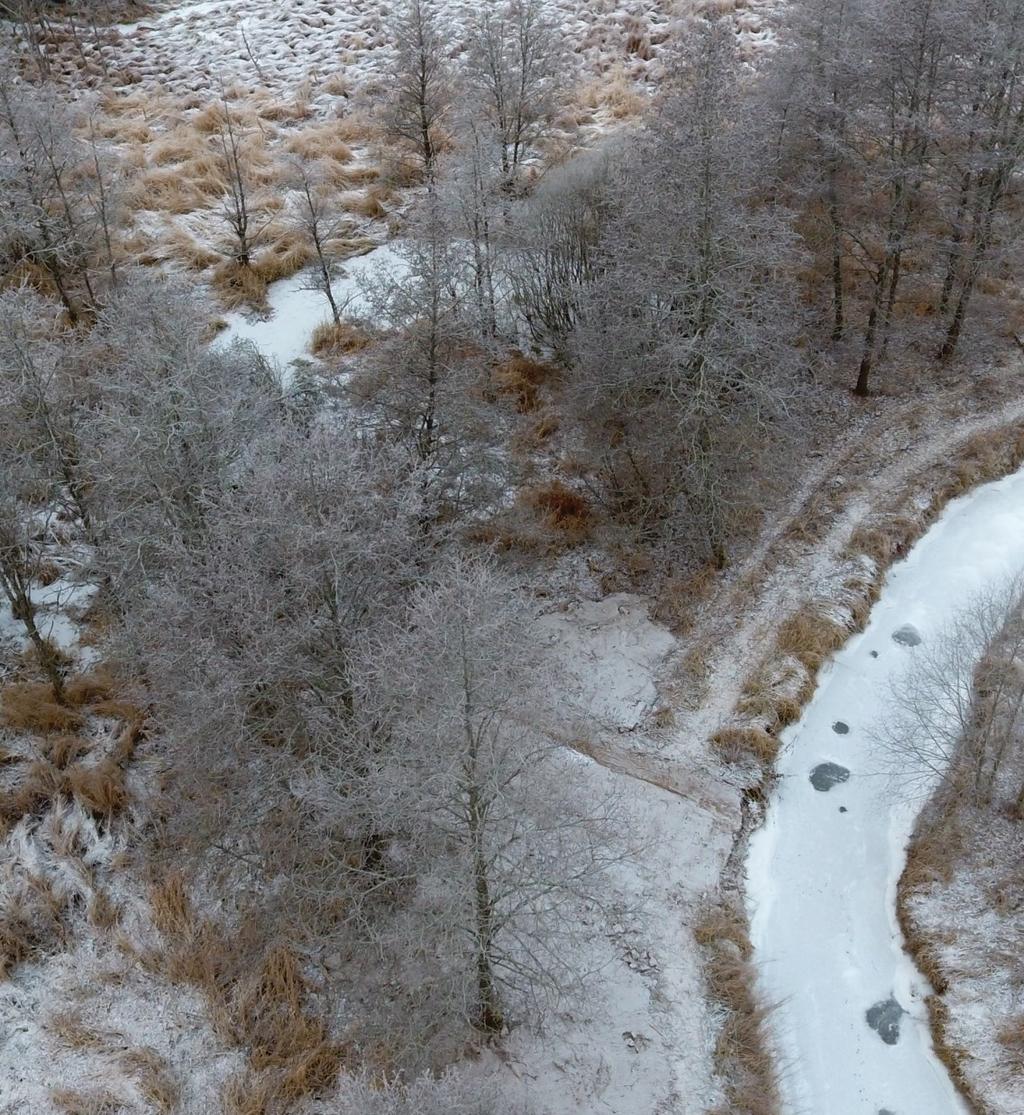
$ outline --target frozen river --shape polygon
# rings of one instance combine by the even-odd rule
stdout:
[[[904,863],[906,843],[922,800],[899,794],[891,778],[882,775],[874,728],[882,722],[892,681],[913,663],[917,642],[935,638],[960,605],[981,589],[999,585],[1024,567],[1024,471],[986,486],[952,503],[906,558],[891,570],[865,632],[853,637],[823,672],[817,692],[799,722],[785,732],[778,767],[780,778],[763,826],[752,838],[747,865],[751,931],[766,999],[778,1004],[772,1027],[782,1060],[784,1111],[789,1115],[952,1115],[966,1110],[931,1045],[924,998],[929,989],[905,951],[895,912],[895,891]]]

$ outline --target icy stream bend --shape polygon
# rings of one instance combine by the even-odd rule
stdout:
[[[772,1027],[782,1059],[784,1111],[789,1115],[955,1115],[967,1112],[931,1045],[924,998],[929,988],[904,950],[895,912],[896,886],[905,861],[905,847],[921,800],[903,799],[880,769],[870,732],[886,705],[890,680],[913,662],[915,633],[923,642],[935,636],[964,600],[987,586],[995,586],[1024,567],[1024,470],[952,502],[905,560],[891,570],[864,633],[854,636],[821,674],[818,688],[803,717],[784,734],[778,770],[781,777],[762,828],[752,836],[747,863],[747,892],[753,940],[764,997],[778,1004]]]

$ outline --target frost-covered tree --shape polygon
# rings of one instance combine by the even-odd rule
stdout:
[[[90,476],[82,455],[82,431],[88,404],[87,380],[76,363],[81,348],[77,335],[61,327],[61,304],[24,288],[0,294],[0,406],[4,411],[4,448],[31,461],[53,486],[53,498],[81,523],[87,535],[92,531]]]
[[[195,292],[174,281],[141,275],[127,276],[102,312],[88,342],[91,357],[105,372],[94,384],[99,399],[89,412],[83,437],[83,458],[93,486],[93,517],[103,538],[102,558],[115,585],[141,584],[173,551],[201,546],[209,523],[209,511],[247,451],[254,435],[280,404],[280,392],[264,362],[251,349],[211,349],[205,336],[206,314]]]
[[[403,0],[394,13],[390,30],[396,46],[396,56],[391,70],[389,109],[384,123],[389,134],[414,150],[424,172],[429,175],[443,146],[446,118],[450,112],[455,93],[448,60],[448,49],[436,7],[431,0]]]
[[[79,168],[87,152],[75,136],[76,115],[48,89],[37,89],[16,78],[17,68],[10,56],[0,56],[0,138],[0,253],[6,269],[37,269],[56,292],[72,324],[99,304],[92,269],[98,227],[95,210],[85,194]]]
[[[609,220],[601,247],[600,276],[589,288],[576,342],[579,361],[576,389],[608,511],[648,538],[671,536],[674,543],[721,567],[728,561],[729,543],[744,518],[753,513],[771,473],[803,360],[797,347],[801,318],[791,282],[797,258],[785,213],[757,198],[759,154],[744,112],[731,32],[725,25],[709,25],[697,33],[682,64],[678,90],[664,106],[659,121],[624,154],[615,215]]]
[[[470,26],[467,59],[467,69],[470,96],[478,99],[498,145],[502,170],[507,175],[514,174],[530,148],[546,131],[556,109],[557,92],[565,81],[568,62],[559,27],[541,0],[504,0],[500,4],[480,6]]]
[[[391,440],[405,448],[428,505],[461,506],[482,496],[492,482],[493,463],[487,451],[488,435],[482,404],[486,365],[476,341],[472,311],[473,285],[465,244],[454,241],[448,208],[434,187],[423,200],[398,251],[401,265],[380,270],[365,283],[365,293],[374,321],[387,330],[383,341],[370,353],[352,382],[353,396],[369,405],[369,419]]]
[[[1004,767],[1024,756],[1024,583],[1019,576],[1000,588],[970,598],[943,629],[914,648],[912,664],[894,683],[888,720],[879,727],[879,740],[896,778],[905,786],[931,788],[935,783],[968,795],[974,805],[991,805]]]
[[[341,325],[343,306],[339,306],[333,290],[333,282],[337,275],[339,263],[333,243],[350,224],[349,220],[341,215],[332,201],[323,176],[316,167],[297,160],[292,166],[290,184],[296,195],[293,217],[294,225],[312,250],[313,260],[307,272],[308,287],[322,294],[328,303],[335,325]]]
[[[500,1031],[507,1016],[581,976],[570,948],[577,903],[599,891],[604,870],[616,854],[608,801],[586,801],[568,784],[565,760],[545,732],[552,669],[540,655],[531,618],[513,585],[489,564],[458,558],[442,562],[413,593],[410,606],[367,634],[356,702],[370,722],[377,743],[366,785],[367,805],[388,822],[393,835],[375,865],[380,883],[393,874],[404,880],[406,898],[381,934],[385,947],[413,992],[424,996],[427,1011],[460,1015],[484,1032]],[[426,970],[419,961],[420,954],[434,958]]]
[[[599,247],[609,212],[609,159],[604,154],[580,158],[546,175],[538,188],[511,213],[507,237],[509,260],[507,267],[515,306],[533,342],[567,357],[568,341],[580,319],[586,289],[598,278],[600,263]]]

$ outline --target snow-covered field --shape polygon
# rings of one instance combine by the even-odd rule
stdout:
[[[784,1070],[784,1087],[791,1110],[856,1115],[870,1111],[954,1113],[966,1110],[932,1049],[923,999],[929,990],[904,951],[893,905],[907,840],[922,798],[905,794],[884,771],[876,733],[885,719],[891,681],[912,665],[915,638],[932,639],[972,592],[1002,583],[1024,565],[1024,473],[1018,473],[954,502],[903,563],[892,570],[866,631],[852,639],[824,672],[817,693],[800,721],[786,735],[778,766],[780,780],[765,825],[752,839],[748,867],[753,942],[760,956],[764,996],[778,1005],[774,1023]]]
[[[340,73],[352,86],[378,75],[393,51],[386,27],[394,5],[388,0],[292,0],[284,5],[262,0],[205,0],[199,3],[171,4],[147,18],[114,28],[114,41],[108,48],[127,84],[156,84],[177,93],[215,94],[218,82],[253,81],[271,90],[294,92],[301,81],[319,81]],[[675,21],[701,9],[735,10],[742,45],[753,47],[771,39],[764,15],[773,6],[764,0],[743,0],[727,5],[712,0],[597,0],[550,0],[550,10],[563,28],[570,48],[598,74],[620,64],[632,79],[655,80],[662,72],[655,60]],[[438,5],[451,24],[453,47],[466,20],[481,9],[478,0],[444,0]],[[71,73],[76,62],[70,42],[59,58]]]

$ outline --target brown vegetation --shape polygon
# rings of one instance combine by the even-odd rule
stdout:
[[[583,494],[558,480],[551,480],[545,484],[528,490],[524,494],[525,502],[538,514],[547,526],[572,542],[577,543],[588,537],[592,520],[592,513],[589,503]]]
[[[779,1108],[778,1080],[775,1059],[769,1043],[767,1021],[772,1008],[760,1005],[754,990],[756,976],[745,916],[736,903],[723,900],[704,908],[693,928],[694,937],[705,953],[704,971],[710,997],[725,1009],[726,1015],[716,1040],[714,1052],[716,1067],[725,1087],[728,1106],[713,1109],[708,1115],[777,1115]]]
[[[39,682],[17,682],[8,685],[0,692],[1,710],[4,724],[10,728],[44,734],[56,732],[65,733],[77,731],[82,725],[82,715],[73,709],[56,701],[51,684]]]
[[[317,326],[314,331],[311,343],[311,351],[319,356],[347,354],[364,349],[370,344],[371,338],[363,329],[349,322],[343,321],[339,322],[327,321]]]
[[[150,897],[153,922],[163,939],[163,948],[144,957],[144,963],[162,972],[170,981],[189,983],[204,995],[215,1030],[223,1039],[246,1051],[251,1075],[233,1078],[224,1089],[224,1104],[229,1112],[265,1111],[268,1104],[287,1105],[309,1095],[321,1094],[332,1086],[344,1061],[345,1047],[330,1037],[324,1020],[311,1012],[308,1005],[312,988],[302,972],[299,957],[291,950],[281,945],[266,947],[261,964],[253,969],[252,956],[258,941],[246,927],[235,934],[196,914],[182,874],[174,873],[152,888]]]
[[[551,365],[534,360],[517,351],[495,367],[493,377],[495,387],[499,394],[511,397],[521,413],[527,413],[536,409],[539,403],[539,390],[541,386],[551,381],[555,373]]]

